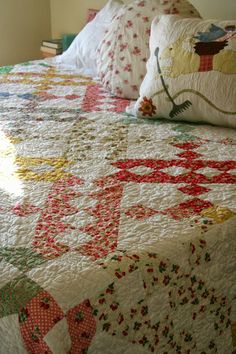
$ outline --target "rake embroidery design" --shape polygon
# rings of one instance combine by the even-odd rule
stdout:
[[[157,64],[158,72],[160,76],[163,87],[168,97],[172,103],[173,105],[173,107],[169,115],[171,119],[172,118],[173,118],[184,111],[185,110],[186,110],[193,104],[188,100],[185,101],[181,104],[176,104],[174,100],[170,94],[166,84],[163,77],[160,65],[158,56],[159,54],[159,47],[157,47],[154,53],[157,59]]]

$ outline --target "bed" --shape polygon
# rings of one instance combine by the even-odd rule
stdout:
[[[78,75],[74,70],[62,70],[44,60],[0,68],[0,229],[1,237],[0,260],[0,354],[47,353],[141,354],[148,353],[215,353],[230,354],[236,351],[236,274],[235,269],[236,229],[236,137],[234,129],[195,124],[154,120],[136,119],[125,112],[130,100],[115,97],[106,92],[97,81]]]

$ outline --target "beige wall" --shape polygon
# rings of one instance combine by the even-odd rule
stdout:
[[[0,0],[0,66],[3,65],[13,64],[28,60],[40,58],[40,53],[39,49],[42,40],[51,36],[56,37],[61,36],[62,33],[78,33],[85,23],[88,8],[95,8],[100,9],[106,2],[106,0]],[[204,18],[215,18],[236,19],[236,0],[190,0],[199,10]],[[131,2],[127,0],[124,2]]]
[[[106,0],[51,0],[51,19],[52,33],[54,37],[58,37],[63,33],[76,33],[82,28],[85,23],[86,19],[86,12],[88,8],[101,8],[106,2]],[[204,18],[236,19],[236,0],[190,0],[201,13]],[[124,2],[130,2],[129,0]]]
[[[50,0],[0,0],[0,65],[4,65],[13,64],[28,60],[40,58],[40,53],[39,49],[42,40],[51,36],[50,9]]]
[[[51,0],[51,21],[52,33],[53,37],[60,37],[62,33],[75,33],[79,32],[81,28],[82,28],[86,21],[86,17],[87,9],[90,8],[100,9],[106,2],[106,0]]]
[[[204,18],[213,19],[211,18],[224,19],[236,19],[236,0],[190,0],[193,5],[198,9]]]

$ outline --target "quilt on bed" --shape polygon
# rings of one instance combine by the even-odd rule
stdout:
[[[235,263],[236,237],[236,130],[199,125],[159,121],[137,120],[124,113],[129,101],[111,97],[95,82],[69,71],[60,71],[45,61],[0,68],[0,312],[0,354],[47,353],[142,354],[147,353],[232,354],[236,349],[236,267]]]

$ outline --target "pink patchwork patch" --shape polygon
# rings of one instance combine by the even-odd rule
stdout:
[[[94,208],[86,209],[88,213],[96,218],[96,221],[81,229],[81,231],[90,235],[92,240],[84,244],[78,249],[81,253],[89,256],[94,259],[98,259],[106,256],[110,253],[115,251],[117,247],[120,218],[120,205],[123,192],[123,185],[116,181],[115,185],[110,186],[110,180],[105,178],[106,179],[98,181],[98,184],[105,184],[98,192],[89,196],[99,201],[98,203]],[[106,185],[107,180],[108,186]]]
[[[45,291],[42,291],[27,304],[25,308],[23,308],[19,314],[20,329],[24,343],[26,348],[29,353],[38,354],[50,354],[52,353],[50,349],[47,345],[44,340],[45,335],[54,327],[54,325],[64,317],[64,313],[63,312],[55,301],[50,294]]]
[[[162,212],[162,214],[167,215],[176,220],[181,220],[185,218],[188,218],[195,215],[199,215],[203,210],[212,207],[212,205],[210,202],[199,199],[194,199],[180,204],[179,205],[172,208],[170,208]]]
[[[71,339],[72,344],[71,347],[70,354],[74,353],[81,354],[85,353],[89,346],[96,332],[96,322],[93,316],[92,312],[92,308],[88,299],[81,304],[68,311],[67,316],[67,320],[69,328],[69,332]]]
[[[130,104],[130,101],[126,99],[118,98],[115,97],[109,98],[110,97],[108,93],[106,93],[100,85],[96,85],[92,86],[88,86],[84,98],[81,109],[86,112],[95,112],[105,110],[105,111],[114,112],[120,113],[125,111],[126,107]]]
[[[29,204],[22,204],[18,203],[12,208],[12,212],[16,215],[21,217],[25,217],[27,216],[41,211],[41,209],[33,205]]]
[[[126,216],[131,217],[131,218],[140,220],[148,218],[158,213],[159,212],[155,210],[142,205],[135,205],[131,208],[130,208],[125,212]]]

